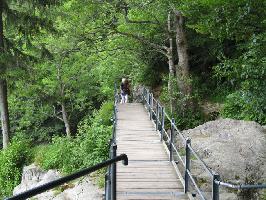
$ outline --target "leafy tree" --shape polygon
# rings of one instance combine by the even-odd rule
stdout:
[[[11,71],[12,66],[20,67],[24,64],[23,59],[28,58],[30,54],[26,50],[28,46],[31,46],[30,40],[34,34],[40,31],[41,27],[51,27],[51,22],[45,19],[42,14],[41,9],[55,3],[55,1],[49,1],[51,0],[43,1],[13,1],[0,0],[0,36],[1,66],[0,89],[0,106],[2,127],[3,141],[3,147],[6,148],[9,142],[10,135],[9,112],[8,107],[8,76],[7,74],[10,69]]]
[[[264,41],[266,26],[265,22],[266,16],[264,11],[266,7],[265,1],[257,1],[241,0],[233,2],[223,1],[225,0],[213,1],[202,0],[200,1],[182,1],[178,6],[183,12],[187,19],[187,27],[193,31],[194,38],[192,46],[197,45],[202,50],[207,47],[200,45],[206,45],[211,48],[207,52],[203,54],[202,64],[209,65],[209,69],[205,66],[202,73],[208,72],[204,77],[206,82],[211,83],[211,79],[212,74],[218,88],[223,88],[228,91],[224,93],[229,94],[225,102],[225,106],[222,112],[222,116],[235,118],[239,119],[254,120],[263,124],[265,123],[265,112],[264,108],[266,104],[264,96],[265,92],[263,80],[265,79],[264,64],[265,57],[262,52],[264,52]],[[197,53],[195,48],[191,51]],[[212,86],[206,87],[210,90]],[[209,72],[211,69],[211,76]]]

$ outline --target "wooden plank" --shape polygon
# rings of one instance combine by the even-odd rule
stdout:
[[[159,137],[155,130],[154,125],[149,119],[148,115],[142,104],[119,104],[118,106],[116,136],[118,148],[117,154],[127,153],[129,160],[129,166],[124,166],[120,163],[117,164],[117,200],[135,200],[148,199],[152,200],[163,199],[161,200],[171,199],[188,200],[187,195],[184,195],[183,190],[183,186],[176,173],[172,165],[168,160],[168,156],[164,149]]]
[[[157,189],[153,188],[141,188],[135,189],[129,188],[131,189],[122,188],[118,188],[117,191],[119,193],[127,192],[138,193],[136,192],[145,193],[162,193],[171,192],[169,193],[174,192],[181,192],[184,190],[180,188],[181,189],[175,189],[169,188],[171,189],[165,188],[163,188],[159,190],[156,188]]]

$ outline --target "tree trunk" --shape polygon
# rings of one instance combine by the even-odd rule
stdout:
[[[66,133],[68,137],[71,137],[70,122],[69,124],[68,116],[66,110],[65,103],[63,102],[61,102],[62,112],[63,120],[65,125],[66,131]]]
[[[173,54],[173,40],[171,32],[171,14],[169,11],[168,18],[168,24],[169,42],[169,47],[167,50],[167,54],[169,69],[169,75],[168,86],[168,90],[170,103],[170,107],[171,115],[175,110],[175,98],[173,92],[174,94],[174,86],[175,68]]]
[[[175,67],[173,58],[172,49],[170,46],[168,53],[168,57],[167,55],[168,59],[169,71],[168,90],[170,103],[170,110],[172,114],[174,112],[176,107],[175,104],[176,100],[175,102],[174,92],[174,88],[175,80],[174,82],[175,74]]]
[[[188,46],[185,33],[183,26],[183,17],[180,11],[175,11],[175,17],[176,37],[176,41],[178,57],[178,64],[176,67],[176,74],[178,86],[182,95],[183,95],[186,100],[185,101],[183,106],[186,107],[192,103],[190,99],[192,91],[192,88],[190,80],[188,57],[188,53],[187,52]]]
[[[70,125],[66,108],[65,103],[65,86],[62,80],[61,70],[63,61],[64,60],[64,56],[63,56],[59,65],[57,65],[57,79],[59,83],[60,97],[60,102],[62,110],[61,109],[62,113],[63,120],[65,127],[66,131],[66,135],[69,137],[71,137],[71,132]]]
[[[1,120],[2,129],[3,139],[3,148],[6,148],[8,145],[10,141],[10,136],[9,119],[8,105],[7,96],[7,84],[5,80],[0,79],[0,102]]]
[[[4,66],[0,66],[1,67],[0,70],[0,102],[1,122],[3,138],[3,148],[7,148],[8,145],[10,141],[9,114],[8,107],[8,103],[7,96],[8,98],[7,89],[7,82],[4,78],[3,76],[5,72],[5,68]],[[0,1],[0,52],[1,54],[4,53],[4,42],[3,23],[3,3],[4,2]]]

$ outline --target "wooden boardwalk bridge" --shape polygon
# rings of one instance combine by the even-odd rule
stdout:
[[[36,195],[103,168],[108,167],[105,179],[105,200],[147,200],[199,200],[197,199],[206,200],[210,199],[215,200],[220,200],[220,187],[231,188],[231,190],[262,189],[266,189],[266,184],[248,185],[236,185],[222,181],[219,175],[209,168],[192,147],[190,138],[185,138],[175,125],[175,120],[170,118],[160,104],[147,89],[143,89],[143,103],[117,104],[117,95],[115,92],[115,100],[113,120],[113,131],[112,138],[110,142],[110,159],[102,162],[96,165],[36,187],[6,199],[7,200],[20,200],[27,199]],[[202,167],[205,172],[211,179],[210,184],[212,188],[211,192],[204,191],[199,187],[190,167],[192,156],[194,161]],[[123,161],[123,165],[116,162]],[[178,147],[175,145],[179,139]],[[122,155],[117,156],[117,153]],[[145,106],[149,112],[146,111]],[[181,154],[182,151],[186,153]]]
[[[118,164],[117,169],[117,200],[138,200],[147,199],[154,200],[159,199],[163,200],[170,199],[184,200],[188,199],[188,196],[184,194],[183,186],[173,166],[169,161],[169,157],[166,152],[155,129],[154,124],[150,120],[147,112],[142,104],[138,103],[132,103],[128,104],[120,104],[117,108],[117,119],[116,138],[118,154],[123,153],[128,154],[129,162],[128,166],[123,166],[122,164]]]

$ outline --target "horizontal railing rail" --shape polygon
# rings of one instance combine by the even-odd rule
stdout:
[[[216,180],[215,179],[215,183],[218,185],[230,188],[237,189],[257,189],[262,188],[260,189],[266,188],[266,184],[249,185],[236,185],[228,183],[223,182]]]
[[[176,163],[180,163],[184,168],[183,173],[184,179],[182,182],[184,186],[184,191],[185,193],[189,192],[189,188],[190,180],[201,200],[207,200],[207,198],[203,191],[201,190],[191,172],[191,168],[190,164],[193,156],[193,160],[196,159],[201,166],[203,166],[204,171],[211,177],[212,183],[212,200],[219,200],[219,186],[235,189],[261,189],[266,188],[266,184],[252,185],[235,185],[228,183],[222,182],[220,179],[220,175],[216,173],[211,169],[207,165],[200,157],[192,147],[191,144],[191,139],[186,137],[180,132],[175,123],[175,120],[169,116],[165,110],[164,106],[161,105],[159,101],[155,99],[153,95],[148,89],[144,88],[143,91],[143,102],[145,106],[148,111],[150,119],[154,122],[157,131],[159,132],[161,141],[165,142],[167,146],[169,154],[169,160],[178,168]],[[180,140],[182,145],[185,151],[183,156],[176,144],[177,135]],[[177,162],[174,158],[174,154],[178,160]],[[166,129],[166,123],[168,127]]]
[[[7,198],[5,199],[8,200],[23,200],[34,196],[59,186],[63,184],[81,177],[89,174],[103,168],[108,166],[119,161],[123,161],[123,164],[126,165],[128,164],[128,159],[126,154],[122,154],[114,158],[103,162],[91,167],[84,169],[80,171],[64,177],[58,179],[50,182],[31,189],[27,191],[21,193],[17,195]]]

